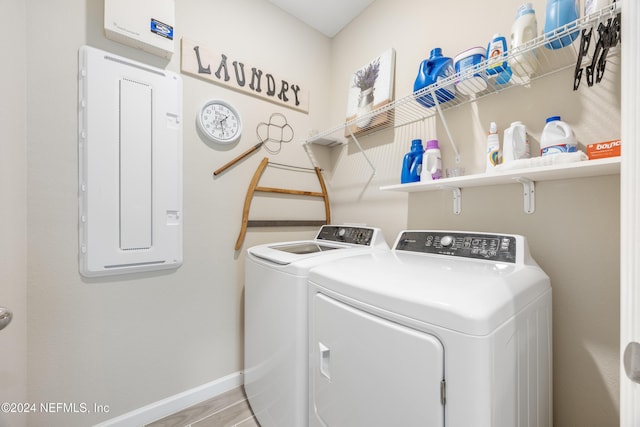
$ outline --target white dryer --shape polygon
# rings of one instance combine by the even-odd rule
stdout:
[[[311,268],[326,262],[371,252],[390,251],[379,228],[325,225],[321,228],[313,240],[288,242],[260,245],[248,249],[245,270],[245,331],[244,386],[251,408],[262,427],[304,427],[308,421],[308,322],[307,299],[308,273]]]
[[[449,231],[405,231],[400,233],[392,251],[366,254],[321,265],[311,270],[309,277],[310,427],[363,427],[416,426],[479,427],[552,426],[552,298],[549,278],[530,256],[525,238],[521,236]]]

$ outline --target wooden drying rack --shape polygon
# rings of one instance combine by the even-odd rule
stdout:
[[[243,210],[241,230],[235,245],[235,250],[239,250],[243,244],[246,233],[248,227],[274,227],[297,226],[318,226],[330,223],[330,208],[328,195],[323,177],[320,168],[316,167],[313,169],[319,181],[322,192],[316,192],[269,187],[262,187],[257,185],[266,167],[269,163],[269,159],[265,157],[259,165],[250,183],[245,199]],[[325,208],[325,220],[248,220],[251,203],[255,192],[262,192],[323,198]]]

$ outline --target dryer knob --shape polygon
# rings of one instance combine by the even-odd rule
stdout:
[[[447,236],[443,236],[440,241],[442,247],[447,247],[451,246],[454,241],[454,240],[452,236],[446,235]]]
[[[344,237],[346,233],[346,229],[344,228],[340,228],[338,231],[338,236],[340,237]]]

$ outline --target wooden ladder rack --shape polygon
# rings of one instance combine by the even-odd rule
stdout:
[[[246,195],[244,204],[241,229],[235,245],[235,250],[239,250],[243,244],[246,233],[248,227],[274,227],[297,226],[318,226],[330,223],[330,208],[328,195],[323,177],[320,168],[315,167],[314,170],[319,181],[322,192],[316,192],[269,187],[258,186],[258,183],[265,169],[269,162],[268,158],[264,158],[259,165],[251,181]],[[325,220],[248,220],[251,203],[255,192],[261,192],[302,196],[323,198],[325,207]]]

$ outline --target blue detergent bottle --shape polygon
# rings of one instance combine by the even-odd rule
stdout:
[[[549,49],[559,49],[570,45],[578,36],[580,32],[578,29],[558,39],[553,40],[566,24],[573,23],[566,28],[569,29],[575,26],[574,21],[578,19],[580,13],[579,4],[579,0],[548,0],[546,7],[546,17],[544,29],[545,37],[552,40],[544,45]]]
[[[421,63],[414,84],[414,92],[436,83],[440,80],[444,79],[454,74],[454,68],[453,59],[448,57],[443,56],[441,48],[433,48],[430,53],[430,57]],[[454,81],[452,83],[436,90],[435,92],[438,102],[442,103],[454,99],[455,95],[455,90]],[[435,103],[431,93],[427,93],[415,99],[419,102],[419,103],[428,108],[434,107]]]
[[[411,151],[404,156],[403,164],[401,174],[401,183],[419,182],[420,180],[424,150],[421,139],[412,139]]]
[[[495,34],[487,47],[486,57],[487,59],[487,74],[491,77],[496,75],[496,84],[504,84],[508,83],[512,75],[512,71],[507,61],[507,45],[506,38],[499,34]]]

